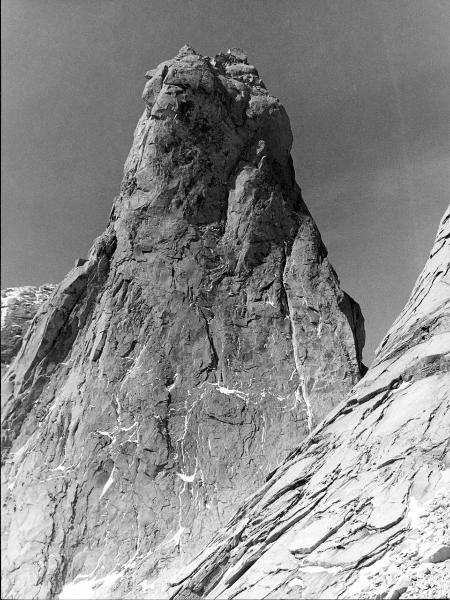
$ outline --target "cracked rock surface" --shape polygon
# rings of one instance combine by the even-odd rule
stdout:
[[[187,569],[172,578],[171,598],[249,598],[450,598],[450,534],[449,530],[450,490],[450,210],[441,221],[433,249],[407,304],[378,349],[375,361],[364,378],[350,394],[268,478],[265,484],[244,502],[235,515]]]
[[[79,260],[42,308],[26,334],[22,348],[4,378],[3,445],[3,598],[161,597],[163,587],[158,575],[178,572],[230,518],[237,507],[345,395],[360,378],[364,327],[359,306],[341,289],[316,226],[301,197],[290,158],[292,138],[288,117],[280,102],[270,94],[243,51],[236,49],[209,59],[184,46],[175,58],[148,72],[143,98],[145,105],[126,164],[120,195],[114,201],[107,230],[95,241],[87,260]],[[328,536],[323,523],[314,537]],[[265,549],[255,545],[252,556]]]
[[[40,307],[53,291],[56,285],[51,284],[47,284],[42,286],[26,286],[11,288],[5,288],[1,290],[1,368],[2,376],[12,361],[19,351],[25,334],[33,318]]]

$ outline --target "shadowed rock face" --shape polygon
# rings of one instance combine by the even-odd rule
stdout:
[[[450,575],[449,515],[450,511],[450,293],[450,214],[448,210],[440,225],[433,249],[407,304],[379,347],[375,361],[365,377],[348,396],[287,459],[255,494],[245,501],[237,513],[187,569],[173,578],[172,598],[394,598],[448,598]]]
[[[290,159],[292,138],[288,118],[279,101],[270,94],[242,51],[237,50],[209,59],[184,46],[176,57],[149,72],[143,96],[145,105],[126,164],[121,192],[114,202],[108,229],[96,240],[87,260],[78,262],[34,320],[20,352],[4,379],[6,404],[3,416],[4,454],[4,597],[52,597],[63,589],[62,597],[149,595],[148,580],[162,571],[176,570],[193,556],[269,473],[292,450],[359,379],[364,338],[363,321],[358,305],[341,290],[316,226],[301,197]]]
[[[6,288],[1,290],[1,361],[2,375],[19,351],[22,343],[23,338],[30,324],[36,313],[44,301],[48,299],[55,287],[52,283],[37,287],[35,286],[27,286],[12,288]]]

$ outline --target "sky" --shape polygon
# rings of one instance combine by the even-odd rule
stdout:
[[[304,199],[318,225],[343,288],[359,302],[366,320],[366,364],[372,362],[373,352],[406,301],[431,247],[439,221],[449,201],[450,167],[450,2],[444,0],[177,0],[2,0],[2,287],[60,282],[77,258],[86,256],[93,239],[105,229],[113,198],[118,194],[124,164],[143,105],[141,98],[145,72],[173,55],[187,42],[204,55],[214,55],[235,46],[245,48],[271,93],[281,99],[289,115],[294,136],[293,161]]]

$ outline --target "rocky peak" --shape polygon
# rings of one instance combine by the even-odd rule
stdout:
[[[120,195],[115,199],[108,228],[95,242],[87,260],[77,262],[30,327],[20,351],[4,379],[6,405],[3,415],[4,462],[4,529],[8,548],[3,561],[5,595],[79,597],[81,593],[114,597],[160,594],[164,577],[188,561],[230,516],[235,508],[285,458],[360,378],[364,328],[359,306],[342,291],[318,231],[296,184],[290,153],[292,135],[287,114],[277,98],[269,94],[243,52],[236,49],[209,59],[184,46],[176,56],[148,72],[143,97],[145,104],[125,166]]]
[[[185,56],[191,55],[195,55],[200,56],[198,52],[189,44],[186,44],[181,47],[176,56],[176,58],[181,58]]]

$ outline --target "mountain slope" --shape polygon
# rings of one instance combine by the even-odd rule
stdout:
[[[448,209],[441,223],[428,261],[405,307],[379,347],[375,361],[364,378],[343,403],[339,405],[267,480],[266,484],[244,503],[237,513],[184,573],[173,579],[172,598],[389,598],[442,598],[450,596],[450,543],[448,515],[450,511],[450,233],[450,213]]]
[[[95,241],[87,261],[79,261],[38,313],[4,381],[6,404],[3,412],[4,508],[3,597],[53,597],[63,589],[62,596],[135,597],[150,576],[178,568],[194,555],[242,502],[360,378],[364,328],[359,306],[342,291],[315,224],[296,184],[290,154],[292,138],[288,117],[279,101],[268,93],[256,70],[239,49],[208,59],[186,46],[171,60],[148,72],[144,94],[145,110],[137,126],[125,169],[121,192],[114,202],[107,230]]]
[[[41,286],[25,286],[13,288],[6,288],[1,290],[1,360],[2,376],[20,349],[23,338],[31,322],[42,303],[48,299],[55,287],[52,283]]]

